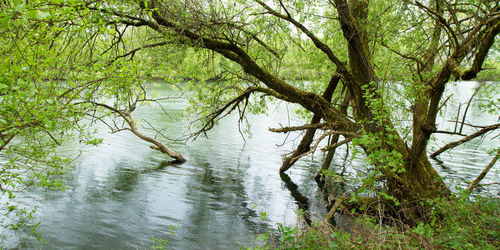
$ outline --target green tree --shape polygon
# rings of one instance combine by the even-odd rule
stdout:
[[[398,4],[388,1],[340,0],[320,2],[302,1],[185,1],[141,1],[128,5],[131,11],[110,10],[88,7],[108,14],[119,22],[148,27],[168,40],[174,40],[181,44],[210,50],[241,67],[241,71],[235,73],[251,80],[246,84],[236,83],[237,97],[227,100],[221,108],[208,117],[209,124],[225,111],[234,109],[236,105],[243,104],[251,93],[263,93],[281,100],[298,104],[324,121],[331,134],[339,134],[349,140],[354,138],[376,170],[375,180],[383,181],[388,195],[400,201],[419,201],[450,194],[448,189],[427,159],[426,148],[431,135],[436,132],[436,119],[447,83],[455,79],[467,80],[474,79],[482,66],[500,28],[498,3],[491,1],[435,1],[423,3],[416,1],[404,1]],[[332,105],[327,95],[321,96],[322,88],[307,89],[297,84],[287,82],[279,77],[280,51],[295,44],[306,50],[303,56],[322,54],[322,64],[330,64],[330,76],[339,77],[345,87],[350,112],[343,112],[341,105]],[[403,87],[409,104],[407,112],[412,116],[411,136],[403,138],[399,126],[392,120],[395,107],[388,106],[389,90],[399,86]],[[405,210],[407,219],[412,220],[421,216],[418,206],[408,205]]]
[[[326,150],[331,152],[324,165],[326,169],[336,147],[352,141],[360,147],[374,170],[364,185],[370,187],[380,182],[385,189],[378,194],[389,201],[401,202],[400,207],[408,221],[413,222],[426,214],[425,200],[450,194],[449,190],[428,160],[427,145],[432,135],[437,132],[436,119],[443,102],[443,95],[448,83],[454,80],[473,80],[481,72],[489,51],[496,47],[495,38],[500,31],[500,5],[495,1],[444,0],[428,1],[405,1],[397,2],[380,0],[284,1],[222,1],[184,0],[162,1],[54,1],[28,1],[32,12],[23,10],[23,1],[12,1],[8,20],[27,20],[46,28],[60,27],[61,34],[71,35],[79,39],[62,40],[61,47],[75,42],[88,49],[78,51],[78,46],[71,46],[64,58],[72,58],[77,63],[78,79],[95,79],[98,74],[111,82],[105,93],[100,86],[94,92],[90,86],[80,85],[88,94],[87,99],[95,100],[103,96],[120,93],[116,103],[124,105],[136,96],[138,78],[130,78],[128,74],[120,75],[117,69],[142,72],[133,75],[152,75],[145,62],[153,62],[162,67],[160,74],[176,74],[165,78],[178,78],[187,70],[179,70],[179,61],[175,62],[176,53],[170,50],[188,51],[203,59],[199,68],[210,72],[196,72],[201,80],[216,76],[224,81],[193,83],[193,107],[204,119],[198,134],[204,133],[229,112],[239,110],[242,117],[248,108],[256,112],[262,111],[265,102],[252,102],[251,94],[259,94],[299,105],[312,117],[312,123],[304,126],[277,129],[276,132],[308,130],[298,149],[284,163],[280,171],[285,171],[300,157],[315,150],[318,143],[312,144],[316,129],[326,130],[320,139],[333,135]],[[289,80],[303,78],[290,76],[297,72],[310,72],[307,83]],[[411,126],[398,122],[398,117],[411,117]],[[51,72],[58,68],[50,66],[46,70]],[[55,51],[49,47],[40,51]]]
[[[62,157],[57,150],[66,141],[79,141],[86,144],[98,144],[101,140],[94,137],[91,125],[95,122],[105,122],[113,132],[129,130],[141,138],[154,144],[156,149],[168,154],[177,160],[184,161],[182,156],[168,149],[165,145],[155,138],[142,134],[131,114],[137,105],[155,102],[142,85],[148,78],[150,70],[144,69],[143,61],[128,61],[119,56],[124,49],[116,42],[130,40],[131,36],[118,32],[118,26],[100,24],[101,17],[92,13],[83,14],[76,10],[82,2],[66,2],[67,8],[58,8],[59,1],[2,1],[0,5],[0,37],[2,58],[0,64],[0,195],[2,201],[2,210],[7,212],[1,224],[15,229],[24,226],[32,227],[28,218],[33,218],[30,210],[18,207],[12,200],[16,196],[16,192],[32,185],[53,189],[65,188],[60,178],[71,166],[72,159],[78,156]],[[119,122],[110,122],[109,118],[125,120],[127,126],[118,126]],[[120,36],[120,40],[116,39],[115,35]],[[21,216],[10,216],[15,213]]]

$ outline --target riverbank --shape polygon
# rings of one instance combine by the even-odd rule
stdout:
[[[346,213],[351,213],[353,220],[347,231],[316,221],[312,226],[301,229],[294,227],[279,227],[275,234],[280,235],[279,240],[268,240],[268,244],[254,249],[348,249],[352,248],[359,249],[500,249],[500,200],[496,197],[477,196],[472,200],[463,194],[447,200],[437,200],[433,201],[434,208],[430,217],[413,228],[403,224],[394,219],[384,218],[376,218],[359,213],[353,214],[349,211],[342,211]],[[270,236],[269,239],[276,238]]]

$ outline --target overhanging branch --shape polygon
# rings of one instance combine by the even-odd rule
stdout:
[[[136,48],[124,54],[118,56],[111,61],[110,64],[118,59],[123,58],[129,56],[131,57],[131,59],[134,57],[135,53],[141,50],[148,48],[152,48],[162,46],[167,44],[167,42],[165,41],[161,42],[160,42],[152,44],[145,45],[141,47]]]
[[[290,14],[284,6],[280,0],[280,4],[287,14],[288,15],[284,15],[278,12],[262,1],[260,0],[254,0],[261,6],[268,11],[268,13],[279,18],[284,20],[292,24],[299,29],[308,36],[310,40],[314,43],[316,47],[326,54],[331,61],[339,68],[342,75],[350,75],[347,77],[352,78],[344,63],[337,57],[335,55],[328,45],[324,43],[307,28],[302,24],[295,20]]]
[[[261,87],[249,87],[237,96],[226,103],[223,107],[218,109],[205,117],[206,121],[202,128],[190,135],[196,138],[199,134],[206,134],[208,130],[212,129],[219,120],[225,117],[235,110],[239,105],[242,101],[247,101],[251,94],[255,92],[258,92],[275,97],[282,100],[289,101],[288,98],[280,94],[273,90],[267,88]]]

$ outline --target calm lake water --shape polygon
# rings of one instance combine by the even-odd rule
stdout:
[[[296,212],[298,205],[278,173],[282,154],[296,146],[298,134],[287,135],[268,132],[268,128],[283,125],[298,124],[293,114],[293,106],[278,104],[270,110],[269,115],[255,115],[249,117],[251,136],[246,136],[244,140],[239,132],[236,117],[232,116],[224,120],[208,134],[209,138],[200,138],[187,144],[163,140],[171,148],[183,154],[188,161],[179,165],[171,165],[167,156],[149,148],[149,144],[126,131],[111,135],[102,124],[98,126],[98,137],[105,139],[98,147],[83,146],[78,143],[64,145],[60,150],[66,155],[76,155],[81,149],[82,153],[75,163],[76,167],[65,178],[67,191],[48,191],[33,189],[17,195],[20,205],[37,208],[36,217],[42,222],[38,229],[44,239],[42,244],[20,232],[10,235],[1,244],[8,248],[109,249],[126,249],[149,248],[154,244],[152,238],[168,240],[167,247],[173,249],[236,249],[254,244],[256,236],[276,227],[276,223],[296,225],[298,221]],[[439,162],[433,161],[440,174],[447,176],[447,182],[461,188],[478,175],[491,158],[484,151],[499,145],[499,139],[491,135],[481,140],[476,140],[441,155]],[[136,119],[146,119],[153,125],[167,128],[164,132],[168,137],[176,138],[185,132],[190,123],[180,116],[188,103],[182,99],[163,101],[166,114],[159,106],[143,107],[136,111]],[[320,165],[323,155],[317,154],[314,159],[307,157],[300,161],[288,173],[300,192],[309,199],[309,208],[312,214],[319,215],[324,213],[322,195],[314,181],[314,177]],[[492,116],[472,109],[468,115],[470,121],[490,123]],[[473,83],[466,83],[455,94],[465,100],[470,96]],[[440,120],[441,129],[455,125],[447,122],[457,111],[450,106],[446,111],[447,118]],[[482,182],[495,182],[500,174],[495,166]],[[431,145],[442,146],[445,139],[450,139],[449,135],[439,135]],[[338,150],[334,164],[342,164],[345,152],[344,148]],[[143,127],[144,132],[155,134],[152,130]],[[498,195],[498,189],[491,187],[494,194]]]

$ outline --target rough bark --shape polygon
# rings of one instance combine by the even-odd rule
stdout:
[[[416,201],[424,200],[449,194],[449,190],[431,165],[425,154],[412,154],[400,136],[393,131],[391,121],[375,121],[372,111],[368,106],[360,86],[362,86],[373,94],[372,98],[381,98],[376,93],[376,86],[369,83],[377,81],[371,64],[366,45],[367,41],[363,39],[362,35],[364,32],[357,23],[365,16],[364,11],[358,8],[368,8],[367,2],[360,0],[353,0],[350,5],[344,0],[335,0],[336,7],[339,15],[339,20],[345,38],[348,44],[349,60],[349,64],[353,72],[356,82],[351,84],[351,89],[353,96],[353,106],[358,120],[368,120],[363,126],[366,131],[374,133],[390,134],[396,139],[392,144],[388,144],[382,147],[389,152],[394,150],[400,153],[405,160],[403,173],[396,173],[386,169],[382,171],[386,179],[389,193],[401,201],[407,200]],[[413,220],[422,215],[419,209],[415,209],[407,208],[407,217]],[[425,149],[428,139],[419,140],[419,146],[422,150]],[[357,6],[356,13],[353,13],[349,6]],[[366,154],[372,154],[371,149],[365,149]]]
[[[377,130],[376,125],[370,122],[373,120],[373,113],[367,106],[367,101],[365,100],[363,86],[374,95],[374,99],[379,97],[375,90],[375,86],[369,84],[376,81],[375,75],[368,51],[368,40],[361,34],[367,34],[364,30],[359,28],[358,19],[363,20],[366,16],[368,5],[367,1],[359,0],[353,0],[349,3],[345,0],[336,0],[334,1],[339,17],[339,21],[343,34],[348,46],[349,64],[353,77],[352,79],[346,78],[343,79],[349,89],[351,96],[352,106],[354,110],[354,114],[357,120],[364,120],[369,121],[363,126],[369,131]],[[354,15],[349,5],[356,6],[356,12]]]
[[[375,85],[369,83],[377,81],[368,54],[366,40],[361,36],[364,32],[359,30],[356,18],[362,18],[363,15],[354,16],[351,12],[349,5],[346,0],[334,0],[343,34],[348,44],[349,60],[349,66],[354,74],[345,74],[341,71],[343,77],[343,81],[348,88],[351,95],[351,102],[353,107],[356,120],[368,121],[361,124],[367,132],[380,132],[393,135],[396,139],[395,145],[386,145],[386,150],[389,151],[395,150],[401,153],[406,160],[404,165],[405,173],[396,174],[389,170],[385,171],[389,192],[399,199],[404,200],[424,200],[428,198],[449,194],[449,191],[430,164],[425,155],[418,154],[417,156],[411,154],[410,151],[402,139],[390,129],[392,126],[389,121],[385,121],[384,124],[373,120],[374,116],[368,105],[363,94],[362,86],[373,94],[373,98],[380,98],[377,93]],[[341,110],[336,110],[335,114],[324,112],[319,112],[326,121],[339,121],[334,117],[345,117],[339,114]],[[422,148],[425,148],[428,138],[422,141]],[[363,4],[356,6],[359,8],[363,8]],[[363,13],[363,11],[358,9],[358,13]],[[371,154],[370,149],[365,152]],[[413,214],[412,218],[419,217]]]

